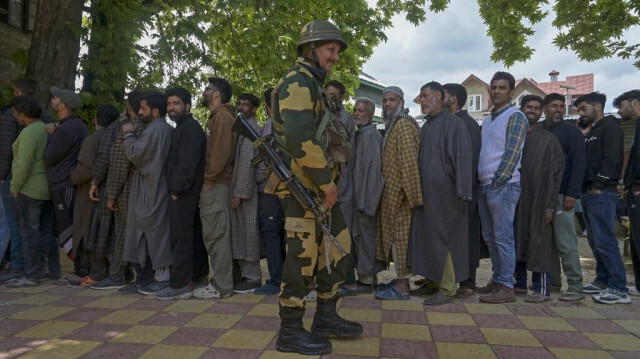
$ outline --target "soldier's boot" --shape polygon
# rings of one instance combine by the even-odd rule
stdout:
[[[276,344],[277,350],[281,352],[293,352],[306,355],[320,355],[330,353],[332,348],[330,341],[325,338],[320,337],[308,332],[303,326],[302,319],[304,315],[304,309],[290,308],[280,306],[281,325]]]
[[[345,320],[338,315],[336,311],[336,305],[338,298],[337,294],[333,299],[324,299],[318,298],[316,310],[311,330],[312,333],[323,337],[328,337],[349,338],[358,336],[363,333],[363,326],[359,323]]]

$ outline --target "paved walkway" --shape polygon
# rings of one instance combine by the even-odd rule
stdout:
[[[279,353],[274,349],[279,324],[277,296],[260,296],[253,294],[242,294],[219,300],[195,300],[162,302],[142,295],[117,296],[114,290],[99,291],[87,289],[75,289],[46,283],[40,287],[20,289],[0,288],[0,358],[152,358],[156,359],[169,358],[293,358],[302,356]],[[333,353],[322,358],[511,358],[524,359],[547,358],[640,358],[640,297],[631,304],[608,306],[595,303],[589,298],[578,303],[566,303],[555,300],[544,304],[526,304],[520,296],[517,303],[495,305],[479,303],[476,296],[434,308],[423,306],[419,297],[409,301],[381,302],[367,294],[343,299],[339,303],[339,313],[346,318],[361,322],[364,327],[364,336],[353,340],[333,340]],[[478,282],[482,284],[489,274],[489,263],[483,260]],[[310,326],[316,303],[309,303],[305,325]]]

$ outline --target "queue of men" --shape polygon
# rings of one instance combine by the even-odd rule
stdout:
[[[606,304],[629,303],[640,289],[640,151],[637,126],[624,180],[629,200],[635,287],[626,287],[626,274],[613,228],[623,163],[623,132],[616,117],[603,115],[607,96],[596,91],[574,100],[584,131],[564,120],[565,96],[553,93],[544,97],[525,95],[517,106],[513,105],[514,76],[498,71],[489,83],[492,109],[480,126],[463,110],[467,94],[460,84],[425,83],[416,98],[426,119],[421,126],[405,107],[405,92],[395,85],[383,89],[384,135],[372,123],[376,106],[370,98],[356,98],[351,116],[343,105],[347,90],[339,81],[323,82],[347,46],[337,26],[320,19],[304,26],[300,35],[296,65],[263,95],[269,118],[262,129],[255,119],[261,100],[251,93],[239,94],[236,106],[232,105],[232,85],[223,78],[210,77],[201,97],[210,114],[204,128],[191,116],[192,96],[185,88],[129,93],[123,114],[109,104],[98,107],[92,135],[76,113],[83,103],[75,91],[51,87],[51,108],[60,121],[49,122],[34,97],[34,81],[19,80],[10,109],[2,117],[0,137],[0,166],[8,242],[0,245],[10,249],[10,268],[0,278],[9,287],[37,287],[45,276],[77,288],[118,289],[118,294],[154,295],[158,300],[225,298],[235,293],[280,294],[281,329],[275,346],[281,351],[323,355],[332,349],[327,337],[349,338],[362,334],[362,325],[341,318],[335,310],[338,297],[371,292],[379,300],[402,300],[425,295],[424,305],[436,306],[477,293],[483,303],[514,302],[520,293],[526,302],[540,303],[552,300],[551,291],[561,289],[561,270],[566,275],[567,289],[557,299],[576,302],[591,293],[594,301]],[[322,212],[320,217],[297,198],[289,183],[276,175],[271,161],[254,161],[260,153],[253,143],[233,130],[237,112],[255,132],[261,133]],[[584,284],[573,220],[575,203],[582,198],[589,242],[596,262],[596,279]],[[613,101],[623,119],[640,121],[640,89],[622,94]],[[492,279],[483,286],[476,285],[476,273],[484,244],[492,263]],[[301,325],[310,291],[316,289],[318,302],[310,333]],[[61,279],[59,247],[74,261],[74,275]],[[379,284],[377,274],[392,264],[396,279]],[[259,259],[266,256],[270,279],[264,285]],[[421,275],[417,289],[410,290],[410,277]]]

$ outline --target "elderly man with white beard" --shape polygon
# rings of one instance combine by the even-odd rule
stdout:
[[[358,279],[355,285],[342,284],[341,296],[356,295],[362,293],[372,293],[372,286],[376,284],[376,276],[384,267],[384,263],[376,259],[377,223],[377,211],[384,186],[384,180],[381,169],[381,151],[383,138],[372,121],[375,109],[375,103],[367,97],[360,97],[355,100],[353,115],[353,120],[357,128],[350,140],[352,148],[353,157],[343,174],[346,185],[352,195],[348,207],[351,211],[343,213],[355,245],[353,250],[356,257],[356,271],[358,275]]]
[[[407,265],[407,252],[413,207],[422,204],[422,194],[418,164],[418,155],[420,139],[419,125],[408,113],[408,109],[404,109],[404,93],[399,87],[389,86],[383,92],[383,115],[385,122],[385,133],[382,145],[382,173],[386,181],[379,207],[377,250],[377,259],[386,263],[393,260],[397,278],[388,284],[380,286],[374,297],[384,300],[410,300],[409,287],[409,279],[411,272]]]

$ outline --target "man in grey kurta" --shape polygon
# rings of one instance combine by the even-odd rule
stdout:
[[[526,116],[529,124],[521,161],[521,190],[520,201],[516,211],[515,223],[516,233],[516,253],[517,259],[515,272],[516,282],[514,286],[517,292],[527,293],[527,270],[532,271],[533,292],[525,297],[526,302],[539,303],[551,300],[550,293],[550,272],[559,270],[559,259],[553,239],[553,233],[551,224],[554,212],[560,209],[557,199],[564,171],[564,155],[561,145],[553,134],[543,128],[542,122],[538,122],[542,112],[543,100],[539,96],[527,95],[521,99],[521,109]]]
[[[354,106],[353,119],[358,129],[350,139],[353,156],[347,167],[347,171],[342,173],[349,191],[353,194],[347,206],[351,212],[345,214],[345,219],[355,245],[352,252],[355,256],[356,268],[358,276],[357,282],[352,285],[342,284],[341,296],[363,293],[372,293],[372,287],[376,282],[376,274],[384,269],[385,264],[376,259],[377,221],[377,210],[384,186],[384,180],[381,167],[382,152],[382,136],[372,122],[376,104],[368,98],[356,98]],[[341,202],[341,208],[346,207]]]
[[[420,97],[422,111],[427,114],[427,122],[421,127],[421,141],[419,155],[419,166],[423,199],[423,205],[414,207],[412,215],[412,224],[409,242],[408,263],[413,273],[424,276],[430,286],[437,282],[439,290],[423,302],[427,305],[440,305],[450,302],[452,297],[456,295],[458,282],[468,277],[468,215],[467,204],[472,198],[472,154],[470,137],[465,123],[458,117],[451,114],[443,107],[444,89],[438,82],[429,82],[421,88]]]
[[[170,240],[168,205],[169,194],[165,172],[172,136],[174,129],[166,122],[165,117],[167,109],[165,96],[158,92],[150,92],[142,99],[139,114],[148,125],[138,138],[135,134],[135,126],[129,123],[121,125],[124,136],[123,147],[126,155],[136,168],[132,182],[129,203],[133,206],[128,212],[124,253],[124,260],[139,264],[142,268],[150,264],[155,271],[154,282],[137,290],[143,294],[153,294],[169,285],[169,267],[173,262]]]
[[[242,277],[241,281],[234,284],[234,292],[239,293],[253,292],[254,289],[262,285],[262,280],[260,264],[260,234],[258,218],[258,202],[257,183],[255,177],[256,168],[252,164],[252,160],[256,157],[257,153],[251,141],[244,137],[240,137],[237,144],[231,182],[231,242],[232,256],[238,265],[240,272],[233,277]],[[254,94],[244,93],[239,96],[238,109],[257,133],[262,131],[256,121],[255,116],[260,101]]]

